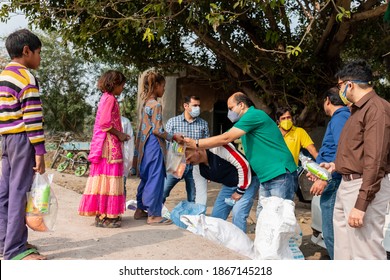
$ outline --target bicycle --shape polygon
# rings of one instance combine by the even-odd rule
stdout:
[[[59,162],[57,169],[58,172],[63,172],[70,166],[73,171],[75,175],[80,177],[84,175],[88,171],[89,167],[88,154],[86,151],[89,151],[90,146],[90,142],[76,142],[72,141],[68,142],[64,142],[70,138],[71,140],[70,133],[66,133],[64,137],[61,139],[58,147],[52,162],[51,168],[55,168],[55,165]],[[64,156],[64,154],[67,150],[67,152]],[[64,159],[61,163],[61,159]],[[75,154],[76,150],[78,152]]]
[[[53,169],[54,169],[57,164],[58,164],[61,159],[61,155],[65,152],[65,150],[63,146],[63,142],[64,143],[69,139],[71,139],[70,134],[70,132],[66,132],[64,136],[62,137],[61,138],[56,150],[55,154],[54,154],[52,162],[50,167]]]

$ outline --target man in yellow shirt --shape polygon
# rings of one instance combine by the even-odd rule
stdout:
[[[295,162],[298,166],[299,154],[302,148],[304,148],[310,153],[314,161],[318,154],[318,153],[311,138],[306,131],[302,128],[294,126],[290,109],[286,107],[282,107],[277,109],[276,114],[276,118],[278,126],[283,136],[287,146],[292,154]]]

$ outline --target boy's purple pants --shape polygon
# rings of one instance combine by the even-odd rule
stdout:
[[[26,250],[27,234],[27,229],[25,221],[26,193],[30,190],[34,173],[33,167],[35,166],[35,151],[25,132],[17,134],[2,135],[2,172],[0,180],[0,252],[3,252],[4,258],[6,260],[10,259]]]

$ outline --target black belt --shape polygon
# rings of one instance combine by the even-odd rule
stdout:
[[[362,178],[362,174],[342,174],[342,177],[344,181],[350,181],[355,180],[361,178]]]

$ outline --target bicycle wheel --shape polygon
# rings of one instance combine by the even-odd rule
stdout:
[[[57,170],[58,172],[62,172],[66,170],[69,165],[69,159],[66,159],[66,160],[62,162],[58,165]]]
[[[89,166],[88,156],[87,153],[83,152],[80,152],[76,155],[74,164],[75,170],[74,174],[79,177],[83,176],[87,171]]]

